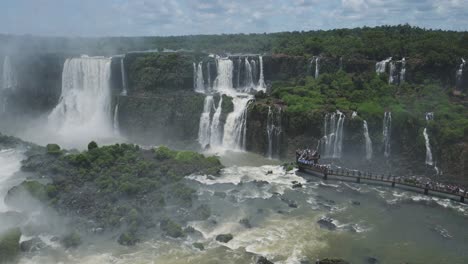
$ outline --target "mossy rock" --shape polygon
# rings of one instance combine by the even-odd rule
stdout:
[[[160,226],[161,230],[165,232],[165,234],[171,237],[176,238],[184,237],[185,235],[184,231],[183,231],[181,226],[170,219],[168,218],[166,218],[160,221]]]
[[[194,243],[192,244],[194,248],[199,249],[201,251],[203,251],[205,249],[203,244],[201,243],[195,242],[197,243]]]
[[[140,241],[134,232],[125,232],[121,234],[118,239],[118,243],[125,246],[132,246],[139,242]]]
[[[221,234],[216,236],[216,240],[223,243],[227,243],[231,240],[233,239],[233,235],[231,234]]]
[[[15,228],[7,231],[0,235],[0,263],[4,263],[13,262],[18,256],[20,250],[19,241],[21,236],[21,232],[19,228]]]

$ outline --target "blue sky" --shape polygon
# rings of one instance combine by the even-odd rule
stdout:
[[[468,30],[468,0],[288,0],[241,0],[235,1],[215,0],[56,0],[0,0],[0,33],[63,36],[126,36],[159,35],[213,34],[226,33],[252,33],[360,27],[361,26],[391,25],[407,23],[421,27],[454,30]]]

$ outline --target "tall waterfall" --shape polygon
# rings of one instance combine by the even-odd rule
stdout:
[[[430,142],[429,136],[427,132],[427,127],[423,129],[423,134],[425,141],[426,153],[426,157],[425,162],[427,165],[432,166],[433,164],[433,159]],[[427,113],[426,114],[425,116],[426,122],[433,120],[433,113],[431,112]]]
[[[194,83],[195,87],[195,91],[199,93],[205,93],[205,86],[203,76],[203,71],[202,62],[199,62],[198,65],[194,63],[193,65],[194,69],[194,79],[195,77]]]
[[[253,72],[252,67],[247,57],[244,60],[245,67],[244,78],[244,92],[251,92],[254,88],[255,86],[253,82]]]
[[[260,74],[258,83],[257,88],[258,91],[264,91],[266,90],[266,86],[264,78],[264,70],[263,57],[261,56],[259,56],[259,60]]]
[[[113,134],[111,115],[111,94],[110,87],[111,59],[100,57],[90,57],[84,56],[80,58],[67,59],[63,67],[62,80],[62,92],[60,100],[58,104],[53,110],[48,117],[51,127],[55,129],[59,134],[68,138],[80,138],[89,137],[89,139],[94,139],[106,137]]]
[[[400,80],[399,81],[401,85],[405,80],[406,72],[406,60],[407,59],[403,58],[402,57],[401,64],[400,77],[399,75]]]
[[[366,157],[367,160],[371,160],[373,155],[372,142],[370,136],[369,137],[368,125],[366,120],[364,120],[363,123],[363,128],[365,141]]]
[[[210,145],[213,146],[219,146],[222,144],[223,136],[223,131],[221,125],[221,121],[220,119],[222,111],[222,103],[223,99],[221,96],[211,122],[210,131],[210,136],[209,134],[210,140]]]
[[[466,64],[466,60],[465,62],[464,58],[461,58],[461,63],[456,73],[456,82],[457,88],[461,88],[461,84],[463,75],[463,71]]]
[[[391,145],[390,141],[391,137],[391,125],[392,117],[391,112],[386,112],[384,113],[383,126],[383,136],[384,152],[384,156],[388,158],[389,156],[390,158],[391,149]]]
[[[17,85],[16,79],[10,58],[9,56],[5,56],[3,64],[2,77],[2,88],[5,89],[14,89]]]
[[[208,81],[207,85],[207,89],[210,93],[212,89],[211,70],[211,63],[209,62],[208,61],[206,65],[207,69],[207,81]]]
[[[388,63],[392,60],[392,57],[390,57],[382,61],[376,63],[376,73],[378,74],[385,73],[386,71],[386,67]]]
[[[320,59],[319,57],[316,57],[315,62],[315,78],[316,80],[319,76],[320,67],[319,63]]]
[[[267,156],[271,159],[275,157],[279,157],[280,151],[280,137],[282,132],[281,123],[282,119],[281,118],[281,108],[279,108],[278,112],[273,111],[270,105],[269,108],[267,119],[267,127],[268,145],[268,149]]]
[[[121,59],[120,64],[121,62],[121,70],[122,86],[122,90],[121,95],[126,96],[128,91],[127,90],[127,78],[126,73],[124,59],[125,61],[125,54]]]
[[[322,144],[324,152],[324,157],[331,158],[341,158],[342,153],[343,131],[343,127],[345,119],[345,115],[339,111],[335,112],[337,113],[326,114],[324,121],[324,132],[325,136],[323,137]],[[338,120],[336,119],[338,115]]]
[[[198,140],[202,148],[206,148],[207,145],[210,144],[211,128],[211,122],[210,117],[212,110],[214,106],[213,96],[209,95],[205,97],[204,104],[204,108],[201,116],[200,119],[198,136]],[[219,114],[218,117],[219,119]]]
[[[226,123],[224,128],[223,147],[227,148],[231,150],[245,150],[246,135],[247,115],[247,107],[252,98],[248,97],[234,97],[233,100],[234,107],[234,111],[227,115]]]
[[[395,81],[395,76],[394,76],[395,74],[396,66],[394,62],[393,61],[389,63],[390,67],[389,72],[389,79],[388,83],[391,84],[393,84]]]
[[[250,62],[252,70],[252,82],[255,83],[253,84],[258,83],[258,71],[257,64],[256,60],[252,59]]]
[[[224,94],[232,94],[236,92],[233,88],[233,63],[230,59],[226,58],[219,58],[217,61],[217,76],[215,81],[214,90],[217,92]]]
[[[119,103],[117,102],[114,109],[113,120],[113,131],[115,135],[119,135]]]

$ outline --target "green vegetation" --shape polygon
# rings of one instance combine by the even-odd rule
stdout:
[[[62,154],[62,152],[60,146],[57,144],[48,144],[46,147],[48,155],[49,154],[54,155],[58,155]]]
[[[186,235],[185,234],[180,225],[168,218],[165,218],[160,221],[160,226],[161,230],[165,232],[165,234],[171,237],[176,238],[183,237]]]
[[[19,253],[20,248],[19,245],[19,241],[21,236],[21,232],[19,228],[15,228],[7,231],[2,234],[0,234],[0,263],[8,263],[14,261],[17,257]]]

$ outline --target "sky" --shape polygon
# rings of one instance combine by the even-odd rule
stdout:
[[[428,28],[464,31],[468,31],[468,0],[241,0],[235,1],[217,0],[45,0],[0,0],[0,33],[9,34],[28,34],[50,36],[153,36],[235,33],[253,33],[312,30],[387,25],[406,24]]]

